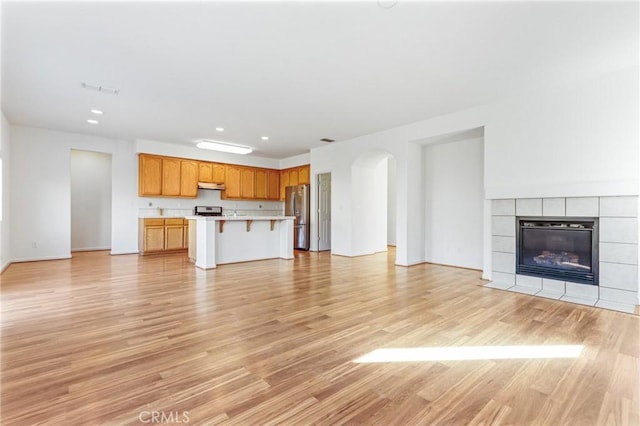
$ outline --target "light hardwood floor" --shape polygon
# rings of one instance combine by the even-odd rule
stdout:
[[[392,253],[350,259],[316,252],[297,256],[293,261],[274,260],[222,266],[209,272],[195,269],[183,254],[156,256],[109,256],[106,252],[77,253],[69,260],[14,264],[0,277],[2,318],[1,413],[3,425],[52,424],[59,425],[126,424],[159,424],[154,419],[194,424],[279,425],[333,424],[426,425],[438,424],[585,425],[640,425],[640,317],[632,315],[485,288],[477,271],[427,264],[407,268],[393,266]],[[378,348],[502,346],[509,345],[585,345],[579,358],[450,360],[409,362],[357,363],[353,360]]]

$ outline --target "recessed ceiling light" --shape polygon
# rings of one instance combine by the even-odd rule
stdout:
[[[103,113],[103,111],[96,109],[91,109],[91,113],[99,115],[102,115]]]
[[[242,154],[248,154],[253,151],[251,147],[244,146],[240,145],[232,144],[225,142],[218,141],[207,139],[198,139],[196,145],[198,148],[218,151],[231,153]]]
[[[216,128],[215,130],[219,132],[223,132],[224,130],[224,128],[220,127],[216,127]]]
[[[96,120],[92,119],[88,119],[87,122],[88,123],[93,124],[97,124],[100,123]]]
[[[261,139],[265,141],[270,139],[269,138],[268,136],[267,136],[262,136]]]

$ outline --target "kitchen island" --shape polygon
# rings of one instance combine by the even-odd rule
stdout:
[[[223,264],[275,258],[293,259],[293,227],[294,217],[286,216],[199,216],[186,216],[189,223],[189,257],[196,267],[203,269],[211,269]]]

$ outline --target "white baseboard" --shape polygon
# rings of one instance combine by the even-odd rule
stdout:
[[[59,260],[70,259],[73,257],[69,255],[70,256],[55,256],[45,257],[33,258],[29,258],[13,259],[11,263],[31,262],[38,261]]]
[[[102,247],[82,248],[73,248],[72,247],[71,252],[76,252],[95,251],[102,251],[109,250],[112,248],[107,246],[108,247]]]

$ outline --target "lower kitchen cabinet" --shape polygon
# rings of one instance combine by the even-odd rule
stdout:
[[[146,254],[179,251],[187,249],[188,245],[188,230],[187,232],[188,221],[182,218],[169,218],[165,219],[155,218],[145,218],[139,220],[139,253]]]
[[[184,219],[165,219],[165,250],[180,250],[184,248]]]

